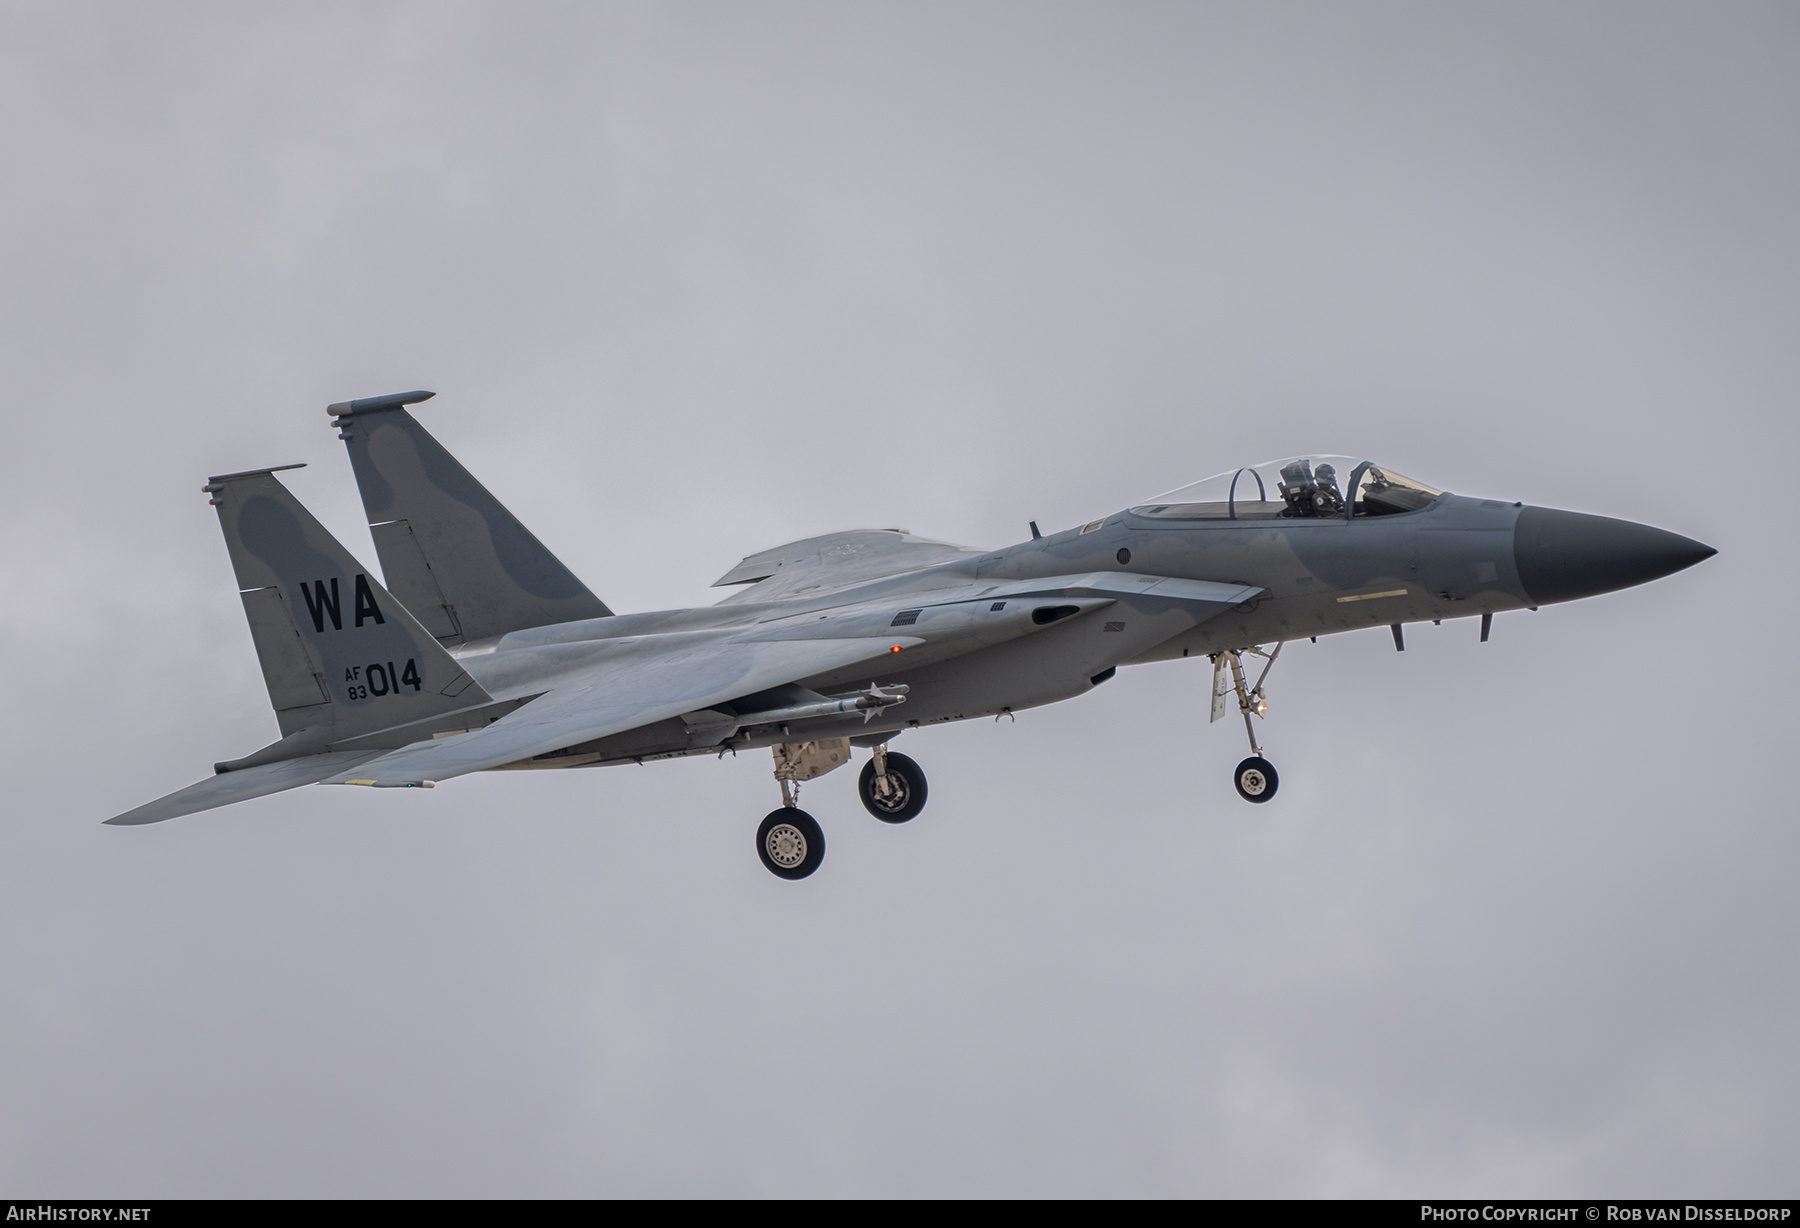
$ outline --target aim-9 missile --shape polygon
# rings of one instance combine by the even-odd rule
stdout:
[[[873,685],[854,696],[789,706],[772,710],[739,714],[736,721],[739,726],[784,723],[845,713],[862,712],[865,725],[870,718],[887,707],[904,702],[909,688],[908,684],[893,684],[885,688]]]

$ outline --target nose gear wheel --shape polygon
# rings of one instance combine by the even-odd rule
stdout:
[[[1238,793],[1247,801],[1254,803],[1265,803],[1274,796],[1278,787],[1278,775],[1272,764],[1259,756],[1252,756],[1242,761],[1235,770],[1234,780]]]

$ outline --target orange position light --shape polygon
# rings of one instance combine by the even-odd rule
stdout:
[[[890,649],[891,653],[898,653],[902,651],[902,647],[899,645],[895,645]]]

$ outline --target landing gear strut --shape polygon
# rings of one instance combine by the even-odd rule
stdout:
[[[1272,652],[1265,652],[1258,646],[1243,651],[1265,657],[1267,661],[1253,689],[1247,689],[1239,651],[1228,650],[1216,655],[1211,717],[1212,722],[1218,720],[1225,711],[1227,697],[1235,692],[1245,724],[1252,754],[1238,765],[1234,774],[1234,782],[1239,795],[1247,801],[1260,804],[1271,799],[1277,791],[1279,779],[1274,766],[1265,758],[1256,738],[1251,716],[1266,717],[1266,706],[1263,685],[1283,645],[1278,642]]]
[[[874,747],[872,759],[866,764],[859,777],[859,795],[865,808],[875,817],[885,822],[899,824],[916,817],[923,810],[927,797],[927,783],[921,767],[907,756],[888,752],[885,743]]]
[[[780,743],[773,746],[774,775],[781,789],[783,807],[769,814],[759,826],[756,839],[759,858],[769,871],[786,880],[804,879],[818,869],[825,854],[825,838],[817,820],[797,806],[800,783],[831,771],[850,760],[849,740],[840,738],[796,743]]]

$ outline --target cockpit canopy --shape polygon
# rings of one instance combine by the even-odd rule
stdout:
[[[1396,514],[1423,508],[1443,493],[1369,461],[1339,455],[1314,455],[1277,460],[1222,473],[1170,492],[1129,510],[1135,515],[1160,520],[1225,519],[1345,519]]]

